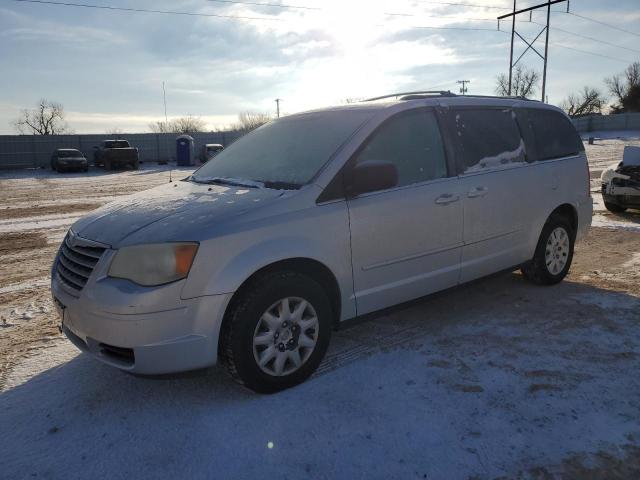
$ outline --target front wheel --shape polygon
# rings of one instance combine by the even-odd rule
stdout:
[[[544,226],[532,260],[522,267],[521,271],[527,280],[540,285],[551,285],[556,284],[563,280],[568,273],[573,258],[575,234],[569,221],[564,216],[552,215]]]
[[[252,281],[234,302],[225,320],[221,336],[220,357],[228,372],[236,381],[257,392],[271,393],[295,386],[308,378],[317,368],[325,354],[330,340],[333,311],[328,298],[323,288],[313,278],[294,272],[275,272],[261,275]]]
[[[627,208],[616,204],[607,202],[605,200],[604,204],[606,209],[611,212],[614,213],[621,213],[626,212]]]

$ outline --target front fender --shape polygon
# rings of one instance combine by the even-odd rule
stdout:
[[[341,293],[342,317],[349,318],[355,315],[355,303],[353,295],[348,214],[344,202],[338,202],[333,204],[314,207],[315,212],[308,212],[289,222],[242,232],[202,242],[191,272],[182,292],[182,297],[186,299],[206,295],[213,295],[233,293],[252,275],[262,268],[284,260],[297,259],[309,259],[321,263],[331,271],[336,279]]]

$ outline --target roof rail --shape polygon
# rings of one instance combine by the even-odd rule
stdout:
[[[370,98],[361,101],[363,102],[367,102],[380,100],[388,98],[398,97],[402,97],[416,95],[435,95],[451,97],[457,96],[449,91],[413,91],[409,92],[396,93]]]
[[[516,100],[520,100],[534,102],[539,102],[538,100],[526,98],[527,97],[520,96],[510,95],[512,96],[504,95],[506,96],[494,95],[481,95],[467,94],[464,96],[475,98],[488,98],[501,99]]]

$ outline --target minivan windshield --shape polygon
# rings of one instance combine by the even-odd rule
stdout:
[[[270,188],[297,188],[309,182],[344,142],[367,120],[373,115],[373,110],[341,110],[314,112],[282,118],[271,122],[251,132],[224,149],[212,160],[204,165],[192,175],[191,180],[200,183],[223,183],[242,184],[244,180],[249,185],[263,185]]]

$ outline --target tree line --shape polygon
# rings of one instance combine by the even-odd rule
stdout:
[[[602,114],[608,107],[611,114],[634,112],[640,112],[640,62],[634,62],[622,72],[605,78],[604,82],[612,101],[609,105],[609,97],[596,87],[585,86],[580,90],[567,96],[559,105],[569,116],[574,117],[596,114]],[[519,65],[514,69],[512,77],[512,94],[519,97],[530,98],[536,94],[540,79],[540,75],[537,71],[527,69]],[[500,74],[496,79],[496,93],[501,96],[507,96],[509,89],[508,74]]]

